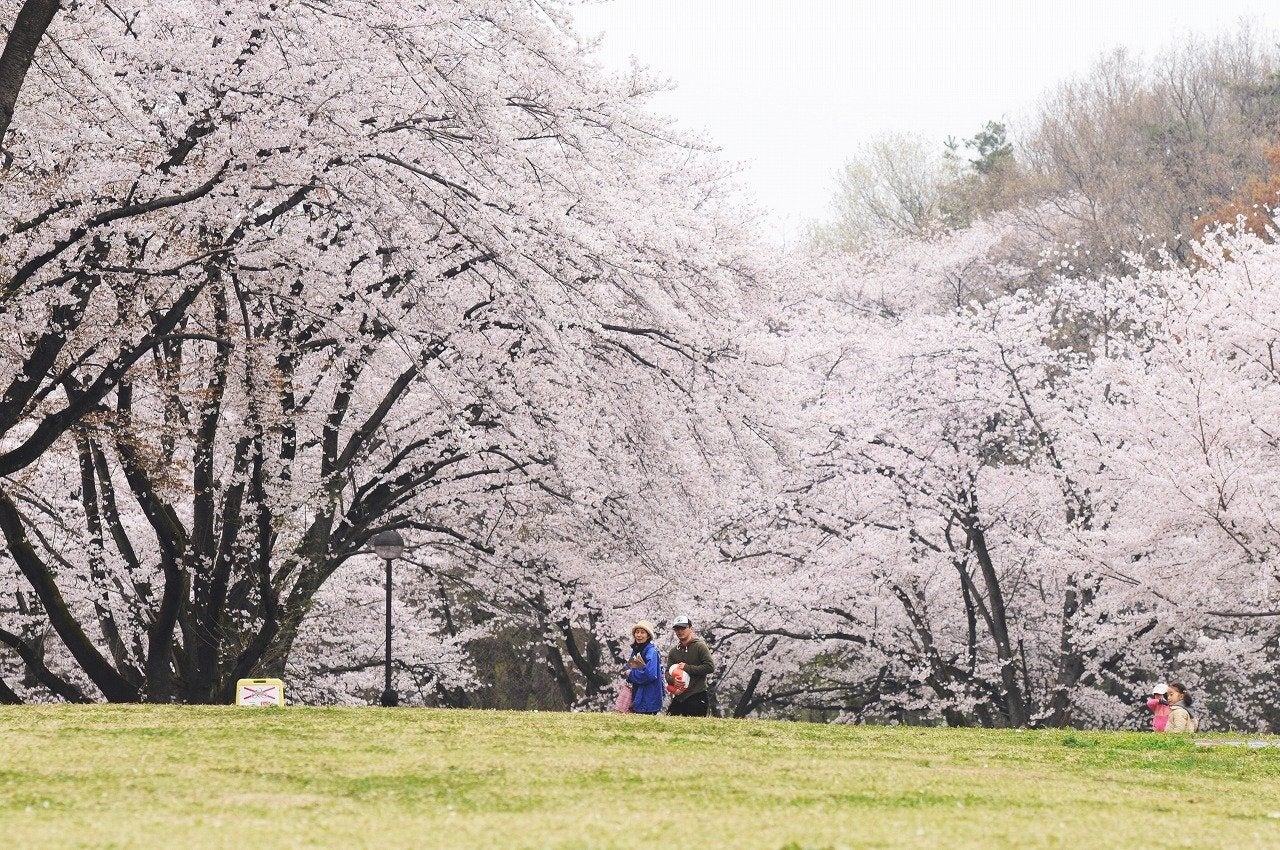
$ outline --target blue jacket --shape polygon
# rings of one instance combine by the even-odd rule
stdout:
[[[632,655],[641,654],[645,662],[644,668],[629,669],[627,680],[633,687],[633,696],[632,711],[636,713],[658,713],[662,708],[665,689],[665,685],[659,652],[651,639],[643,645],[632,645]]]

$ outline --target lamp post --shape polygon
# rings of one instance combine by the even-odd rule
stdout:
[[[386,562],[385,589],[386,593],[385,646],[385,686],[380,700],[382,707],[398,706],[398,696],[392,687],[392,611],[392,561],[402,554],[405,545],[400,534],[392,529],[378,533],[369,540],[369,544],[376,554]]]

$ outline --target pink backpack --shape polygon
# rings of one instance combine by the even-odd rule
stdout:
[[[634,694],[633,688],[630,683],[624,682],[620,688],[614,706],[615,711],[622,713],[630,713],[632,706]]]

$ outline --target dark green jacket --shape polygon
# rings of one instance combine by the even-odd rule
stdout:
[[[706,683],[707,676],[714,671],[714,663],[710,650],[703,640],[695,637],[687,647],[677,646],[669,652],[666,662],[668,666],[683,662],[685,666],[684,670],[689,674],[690,682],[688,687],[684,692],[674,696],[673,700],[680,701],[694,694],[706,692],[707,688]]]

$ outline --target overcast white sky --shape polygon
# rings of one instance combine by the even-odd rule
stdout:
[[[745,163],[744,179],[783,231],[794,232],[807,220],[825,216],[837,169],[864,140],[883,131],[918,132],[941,143],[949,135],[969,137],[989,119],[1007,118],[1016,124],[1056,82],[1085,71],[1100,53],[1120,44],[1147,55],[1191,33],[1211,35],[1234,30],[1242,17],[1251,20],[1262,37],[1280,31],[1280,3],[1275,0],[1071,0],[607,0],[586,3],[575,11],[583,34],[604,34],[600,57],[607,66],[625,70],[632,56],[680,84],[676,91],[659,95],[653,106],[710,135],[728,158]]]

